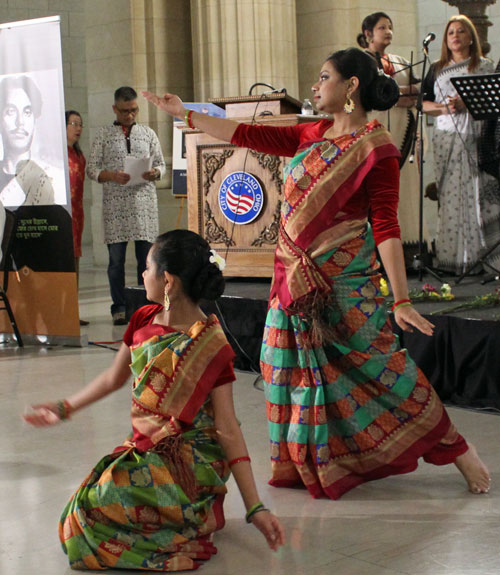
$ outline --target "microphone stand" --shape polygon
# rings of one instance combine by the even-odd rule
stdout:
[[[421,84],[416,104],[417,116],[417,130],[415,130],[414,138],[410,157],[414,155],[418,139],[419,186],[419,228],[418,255],[414,255],[413,265],[413,269],[418,270],[418,276],[420,282],[425,271],[441,282],[441,278],[438,274],[423,263],[423,222],[424,178],[424,161],[423,157],[424,153],[423,140],[424,129],[423,120],[423,82],[425,78],[427,59],[428,61],[428,46],[424,43],[423,50],[424,54]]]

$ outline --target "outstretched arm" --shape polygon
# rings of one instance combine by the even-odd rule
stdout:
[[[379,244],[378,249],[391,286],[395,302],[406,299],[408,299],[408,289],[402,244],[400,238],[389,238]],[[413,332],[413,326],[423,333],[429,336],[433,334],[434,325],[427,320],[418,313],[413,306],[396,307],[395,314],[395,319],[398,326],[405,331]]]
[[[212,389],[211,397],[214,410],[218,441],[221,445],[229,461],[248,455],[247,449],[234,409],[232,390],[232,384],[226,384]],[[231,469],[241,494],[247,511],[260,501],[249,461],[241,461],[232,465]],[[278,518],[267,510],[259,512],[252,516],[251,521],[264,535],[270,548],[275,550],[285,542],[284,530]]]
[[[66,399],[70,406],[72,413],[89,405],[108,395],[123,386],[130,375],[130,370],[129,366],[131,358],[129,347],[122,343],[122,344],[111,366],[99,375],[85,387]],[[32,406],[32,411],[24,415],[24,419],[29,423],[37,427],[42,427],[56,424],[60,422],[59,412],[57,402],[50,402]]]
[[[198,129],[222,141],[230,142],[235,131],[238,126],[237,122],[230,120],[211,116],[193,111],[191,114],[191,123]],[[186,110],[180,98],[176,95],[167,93],[162,97],[156,95],[150,92],[145,91],[141,94],[150,102],[168,114],[184,121]]]

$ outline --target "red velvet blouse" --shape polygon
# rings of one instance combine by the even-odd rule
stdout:
[[[391,157],[382,160],[375,165],[365,178],[362,185],[343,208],[343,212],[350,214],[359,214],[360,210],[364,211],[369,215],[373,230],[374,239],[377,245],[389,238],[401,238],[397,215],[399,190],[399,166],[397,157]],[[332,121],[322,120],[318,122],[299,124],[292,126],[282,127],[263,125],[240,124],[234,133],[231,143],[243,147],[248,147],[258,151],[275,155],[292,157],[298,152],[308,147],[313,143],[324,140],[323,133],[332,126]]]

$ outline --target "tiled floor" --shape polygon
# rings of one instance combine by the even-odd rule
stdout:
[[[282,518],[287,532],[287,545],[275,554],[268,550],[260,533],[243,521],[244,510],[235,485],[231,480],[226,505],[227,526],[215,538],[220,553],[199,570],[207,575],[243,574],[292,575],[496,575],[500,573],[500,450],[499,444],[500,418],[496,415],[450,408],[450,414],[463,434],[477,445],[494,478],[490,495],[474,496],[466,491],[464,482],[453,466],[435,468],[423,463],[415,473],[368,484],[353,490],[339,501],[313,500],[304,490],[276,489],[266,485],[269,474],[267,438],[263,393],[253,387],[254,375],[239,373],[235,389],[237,409],[249,447],[262,499]],[[94,463],[120,443],[129,430],[129,393],[126,388],[75,416],[72,421],[54,428],[38,430],[25,426],[20,417],[25,405],[43,400],[63,397],[83,385],[110,363],[114,352],[108,349],[90,346],[79,348],[8,347],[0,350],[0,416],[3,445],[0,455],[0,573],[7,575],[55,575],[71,573],[57,538],[57,521],[64,504]],[[108,311],[109,299],[105,271],[83,270],[81,282],[81,316],[92,323],[86,330],[90,341],[119,340],[125,328],[112,328]]]

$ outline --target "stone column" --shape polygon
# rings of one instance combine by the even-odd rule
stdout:
[[[465,15],[472,20],[477,30],[479,36],[482,49],[484,55],[488,54],[491,50],[491,46],[488,42],[488,27],[492,25],[492,22],[490,21],[485,13],[486,7],[496,3],[496,0],[443,0],[452,6],[458,7],[460,13]]]
[[[184,0],[165,0],[161,1],[139,0],[104,2],[100,0],[85,0],[85,31],[86,43],[90,140],[92,141],[98,127],[111,123],[115,119],[112,109],[114,90],[120,86],[131,85],[139,94],[138,102],[140,109],[138,121],[150,126],[159,136],[167,166],[167,178],[158,184],[158,195],[160,215],[160,230],[164,231],[175,225],[179,201],[166,190],[171,186],[172,140],[172,120],[147,103],[140,95],[141,89],[162,93],[166,91],[179,92],[185,100],[192,100],[192,69],[190,11],[189,3]],[[91,216],[94,240],[93,245],[95,263],[103,265],[107,263],[108,256],[106,247],[103,243],[101,214],[102,194],[101,184],[93,183]],[[132,264],[135,259],[131,252],[126,259]]]
[[[196,101],[204,101],[212,97],[248,95],[249,88],[256,82],[264,82],[278,89],[286,88],[291,96],[298,96],[297,44],[296,35],[295,0],[191,0],[194,80],[194,95]],[[262,89],[257,89],[252,93],[261,93]]]

